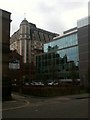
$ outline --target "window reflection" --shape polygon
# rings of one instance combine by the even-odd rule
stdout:
[[[49,43],[46,43],[44,46],[44,52],[48,52],[48,47],[51,46],[52,48],[55,47],[57,44],[58,48],[59,49],[60,49],[68,47],[73,46],[78,44],[77,35],[77,33],[74,33],[74,34],[61,38],[60,38],[57,40],[53,41]],[[54,49],[52,49],[52,50],[53,50]]]
[[[57,50],[53,52],[44,54],[43,56],[41,55],[42,56],[37,56],[37,61],[36,65],[38,66],[37,69],[37,70],[39,69],[40,74],[42,74],[44,79],[51,79],[49,78],[53,79],[52,77],[53,77],[52,73],[56,74],[55,75],[54,77],[55,77],[54,79],[70,79],[72,78],[71,73],[73,71],[75,72],[76,78],[77,79],[79,79],[79,64],[78,59],[79,61],[78,54],[78,46],[74,47],[66,49],[61,50]],[[41,62],[40,60],[41,58]]]

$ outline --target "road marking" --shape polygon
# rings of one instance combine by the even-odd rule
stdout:
[[[22,102],[26,102],[26,104],[18,107],[13,108],[9,108],[0,110],[1,111],[13,110],[25,107],[30,104],[30,102],[26,100]]]

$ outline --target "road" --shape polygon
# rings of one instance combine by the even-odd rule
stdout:
[[[50,98],[36,98],[31,97],[31,98],[27,99],[31,102],[28,104],[29,105],[18,109],[3,111],[2,113],[2,117],[5,118],[88,118],[88,100],[87,98],[81,99],[74,99],[66,97],[62,97]]]

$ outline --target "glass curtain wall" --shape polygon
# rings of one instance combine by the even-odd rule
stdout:
[[[36,56],[37,75],[38,75],[37,77],[39,80],[46,81],[44,80],[53,81],[51,80],[55,81],[59,81],[63,79],[79,79],[79,63],[78,46],[77,35],[76,33],[71,35],[70,35],[60,39],[58,39],[52,42],[45,44],[44,45],[44,49],[45,53],[41,55]]]

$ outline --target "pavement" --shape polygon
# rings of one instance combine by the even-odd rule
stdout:
[[[10,101],[3,101],[2,104],[2,111],[10,110],[15,109],[26,107],[29,103],[30,102],[26,99],[27,98],[22,95],[16,94],[12,94],[12,100]],[[1,110],[0,109],[0,111],[1,111]]]
[[[25,95],[21,95],[17,93],[13,93],[12,96],[13,100],[9,101],[6,101],[2,102],[2,110],[0,110],[0,111],[4,112],[3,111],[15,109],[22,108],[28,106],[28,105],[34,103],[32,101],[36,102],[34,101],[40,101],[40,99],[43,103],[44,100],[51,99],[67,100],[76,99],[82,99],[89,98],[89,94],[86,93],[82,94],[73,95],[61,96],[50,98],[38,97]]]

